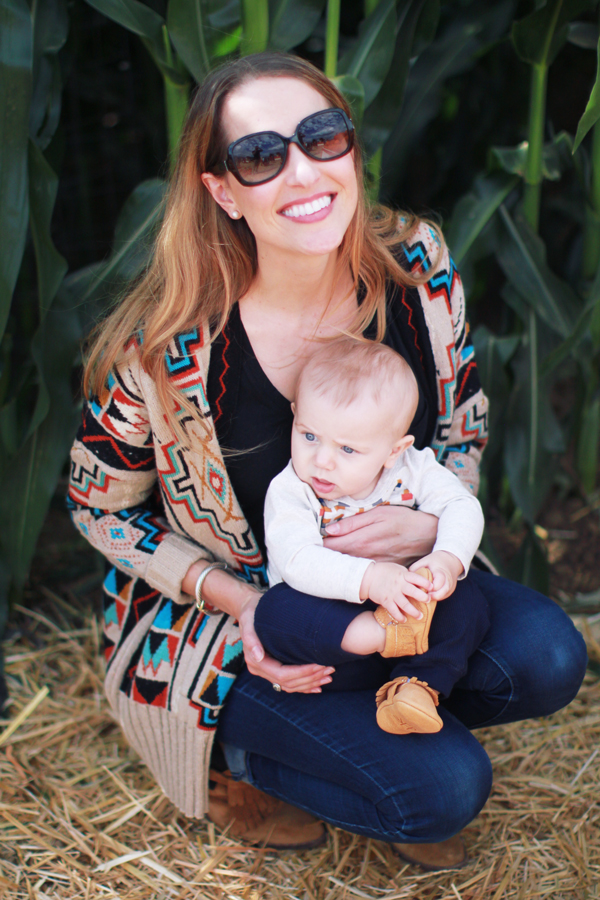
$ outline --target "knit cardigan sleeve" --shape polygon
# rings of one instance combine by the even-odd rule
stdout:
[[[435,363],[438,401],[437,423],[431,445],[437,460],[455,474],[471,494],[477,494],[479,483],[479,467],[483,450],[488,440],[488,401],[483,392],[477,369],[461,279],[446,245],[440,246],[437,234],[429,225],[422,223],[404,248],[410,268],[418,267],[430,272],[429,280],[418,288]],[[437,260],[435,268],[431,260]]]
[[[144,398],[136,379],[136,367],[130,355],[130,360],[111,375],[103,398],[93,397],[84,404],[82,422],[72,449],[68,504],[74,524],[86,539],[120,570],[143,578],[149,585],[177,602],[189,602],[189,597],[181,593],[181,582],[192,563],[202,558],[213,558],[208,551],[187,537],[175,532],[164,517],[164,510],[158,491],[154,440]]]
[[[452,288],[450,298],[454,336],[455,370],[454,401],[453,415],[442,457],[441,462],[457,476],[470,492],[476,494],[479,484],[479,470],[482,454],[488,439],[488,401],[483,392],[477,368],[469,322],[467,316],[464,292],[462,282],[447,248],[445,252],[445,262],[451,275]]]

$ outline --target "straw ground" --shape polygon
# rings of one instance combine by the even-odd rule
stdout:
[[[356,900],[475,900],[479,898],[600,898],[600,681],[590,672],[576,701],[565,711],[544,720],[521,723],[478,733],[495,766],[495,787],[490,801],[465,835],[472,862],[462,871],[427,874],[394,858],[387,845],[332,829],[327,847],[300,854],[251,850],[204,823],[194,823],[181,816],[165,798],[135,754],[124,742],[103,698],[99,624],[95,615],[81,613],[65,596],[41,587],[37,596],[28,598],[28,608],[17,609],[17,629],[7,651],[7,669],[11,694],[10,718],[0,735],[0,896],[13,900],[120,898],[124,900],[193,900]],[[600,647],[587,626],[591,652],[600,663]]]

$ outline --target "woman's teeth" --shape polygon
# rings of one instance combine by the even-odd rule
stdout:
[[[306,216],[315,213],[331,204],[332,197],[330,195],[326,195],[311,202],[286,208],[283,212],[284,215],[288,217],[297,217]]]

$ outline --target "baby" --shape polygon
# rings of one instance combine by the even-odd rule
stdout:
[[[257,633],[268,653],[286,664],[315,663],[337,667],[329,689],[362,689],[386,681],[377,692],[377,722],[383,730],[397,734],[438,732],[443,724],[437,710],[439,694],[447,698],[455,683],[466,673],[467,662],[489,628],[486,600],[472,579],[466,577],[481,538],[484,523],[480,505],[453,474],[437,462],[431,449],[415,450],[413,437],[407,433],[418,406],[418,387],[412,370],[401,356],[384,345],[343,338],[323,345],[311,358],[301,373],[294,404],[291,462],[270,484],[265,503],[265,532],[270,590],[259,601],[255,620]],[[439,517],[437,538],[432,552],[409,567],[350,556],[323,547],[326,525],[383,504],[407,506]]]

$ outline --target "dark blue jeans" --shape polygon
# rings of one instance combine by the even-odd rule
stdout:
[[[312,596],[296,590],[283,582],[274,586],[262,596],[255,613],[256,632],[266,652],[283,663],[292,664],[314,663],[337,667],[330,682],[323,690],[361,690],[380,687],[385,683],[399,677],[416,677],[439,692],[441,697],[449,696],[456,682],[468,672],[468,661],[487,633],[490,624],[487,600],[470,574],[463,580],[459,581],[453,594],[436,606],[429,632],[429,649],[425,654],[385,659],[378,653],[365,656],[343,650],[340,645],[350,622],[366,610],[376,610],[376,605],[369,601],[358,604]]]
[[[492,782],[491,761],[469,729],[551,714],[571,702],[584,676],[587,658],[584,642],[564,612],[548,598],[519,585],[485,573],[472,572],[489,603],[491,625],[488,634],[469,661],[468,671],[439,709],[445,727],[437,734],[390,735],[376,726],[374,690],[330,692],[309,695],[276,693],[270,683],[245,671],[236,680],[219,719],[217,737],[226,747],[226,757],[234,775],[345,830],[388,842],[437,842],[456,834],[478,814],[488,798]]]

